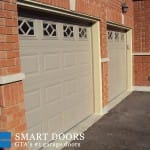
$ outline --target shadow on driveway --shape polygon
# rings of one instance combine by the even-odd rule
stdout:
[[[150,93],[146,92],[134,92],[126,98],[123,102],[118,105],[102,118],[91,127],[85,132],[85,140],[80,143],[82,145],[78,148],[65,148],[62,150],[150,150]],[[72,141],[75,142],[80,142],[78,141]]]

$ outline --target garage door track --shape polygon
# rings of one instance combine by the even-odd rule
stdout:
[[[150,93],[148,92],[133,92],[132,94],[128,96],[125,100],[112,110],[101,119],[97,122],[85,132],[85,140],[80,143],[81,144],[80,148],[65,148],[62,150],[117,150],[150,150]],[[75,141],[73,142],[77,142],[79,141]]]

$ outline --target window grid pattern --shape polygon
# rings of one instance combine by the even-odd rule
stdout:
[[[45,36],[52,37],[56,37],[57,35],[57,28],[56,24],[52,23],[43,23],[43,35]]]
[[[119,41],[119,32],[115,32],[115,40],[118,41]]]
[[[63,30],[65,39],[66,38],[73,38],[74,36],[74,31],[73,26],[69,25],[63,25]]]
[[[21,18],[19,18],[18,22],[19,30],[19,34],[22,35],[34,35],[34,21],[29,19]]]
[[[125,34],[123,33],[122,32],[120,36],[122,37],[120,37],[122,42],[123,41],[125,40]]]
[[[113,40],[113,31],[108,31],[108,40]]]
[[[83,39],[87,39],[87,29],[84,27],[79,27],[79,38]]]

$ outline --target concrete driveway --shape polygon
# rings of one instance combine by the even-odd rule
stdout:
[[[65,148],[62,150],[117,150],[150,150],[150,92],[133,92],[132,94],[128,96],[125,100],[112,110],[101,119],[97,122],[85,132],[85,140],[80,143],[82,147],[78,148]],[[76,142],[78,141],[73,141]]]

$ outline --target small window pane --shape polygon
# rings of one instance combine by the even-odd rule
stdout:
[[[29,21],[28,23],[32,28],[33,26],[33,22]]]
[[[19,18],[18,22],[19,28],[19,34],[22,35],[34,35],[34,24],[33,20],[32,20],[25,18]]]
[[[108,40],[113,40],[113,31],[108,31]]]
[[[79,38],[83,39],[87,39],[87,29],[84,27],[80,27],[79,30]]]
[[[64,25],[63,27],[64,33],[64,37],[69,38],[73,38],[74,36],[73,26],[69,25]]]
[[[34,31],[35,30],[31,29],[28,34],[29,35],[34,35]]]
[[[47,36],[48,36],[48,33],[45,31],[43,31],[44,35]]]
[[[23,34],[23,33],[19,28],[19,34]]]
[[[67,37],[67,33],[65,32],[64,31],[64,36]]]
[[[56,29],[57,30],[56,24],[52,23],[43,23],[43,32],[44,36],[55,37],[56,37],[57,33]]]
[[[119,39],[119,32],[115,32],[115,40],[118,41]]]

